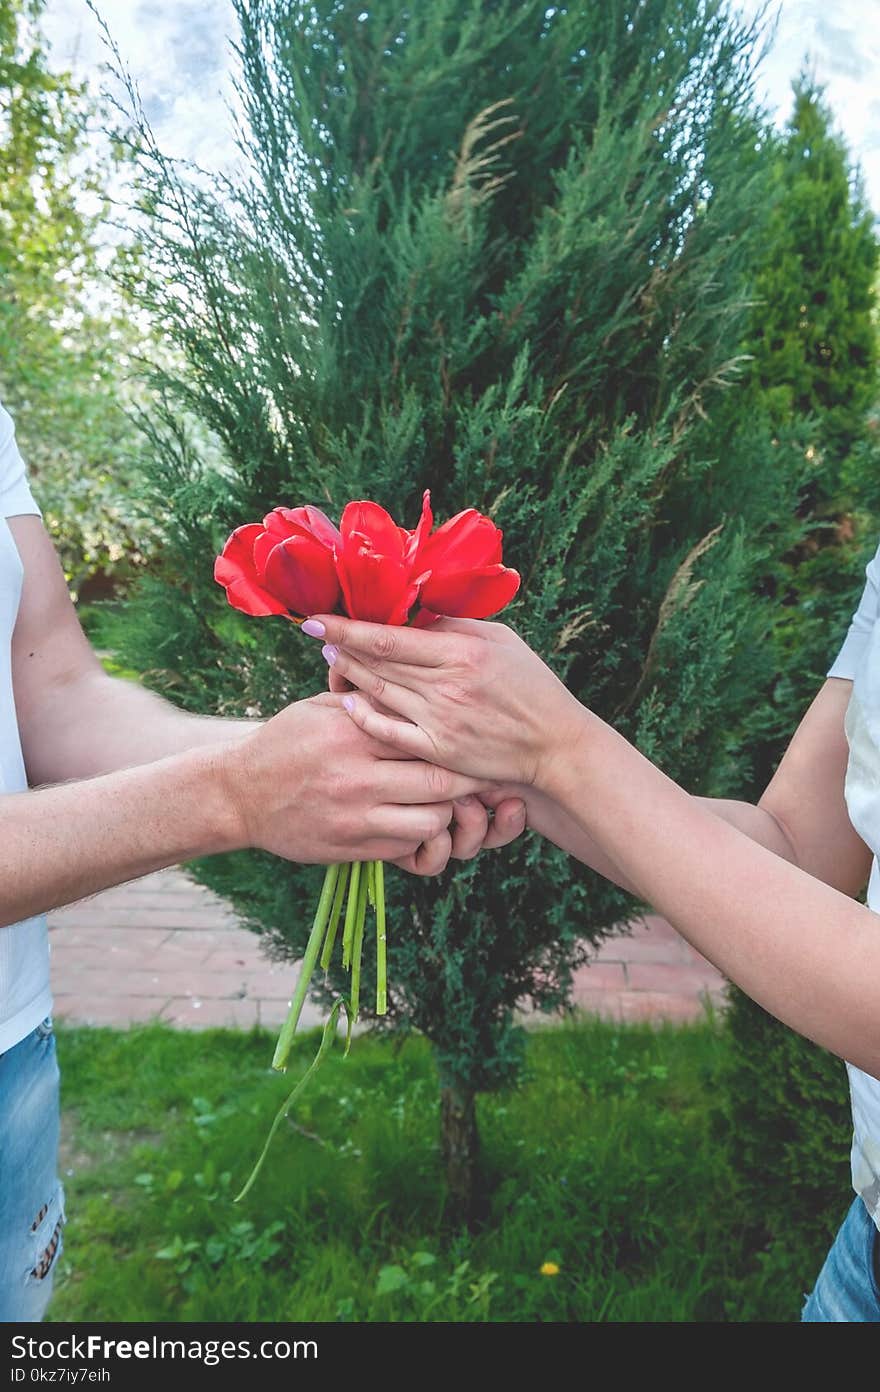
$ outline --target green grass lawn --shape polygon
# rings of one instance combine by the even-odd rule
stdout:
[[[262,1176],[244,1204],[233,1204],[287,1087],[268,1067],[274,1041],[267,1033],[186,1033],[155,1026],[128,1031],[59,1029],[65,1127],[63,1166],[70,1218],[51,1317],[57,1320],[473,1320],[686,1321],[797,1319],[802,1296],[791,1275],[774,1273],[772,1253],[752,1253],[739,1238],[733,1180],[709,1104],[726,1041],[718,1024],[660,1030],[588,1022],[531,1032],[523,1087],[479,1100],[479,1120],[494,1199],[483,1229],[473,1234],[445,1228],[438,1146],[438,1090],[430,1049],[416,1037],[399,1046],[359,1037],[348,1060],[333,1052],[278,1135]],[[299,1041],[292,1068],[305,1068],[315,1049],[315,1035]],[[545,1261],[560,1267],[557,1275],[540,1274]]]

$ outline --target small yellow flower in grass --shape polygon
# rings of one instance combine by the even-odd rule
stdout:
[[[560,1268],[557,1263],[550,1261],[545,1261],[540,1268],[540,1274],[547,1276],[555,1276],[559,1274]]]

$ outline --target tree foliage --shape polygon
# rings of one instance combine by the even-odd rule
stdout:
[[[373,496],[411,526],[427,485],[440,518],[473,504],[505,529],[505,556],[525,577],[510,619],[585,703],[609,719],[672,775],[699,792],[741,790],[751,771],[737,728],[772,671],[772,605],[753,596],[755,576],[798,532],[792,510],[804,452],[788,431],[777,444],[757,413],[734,435],[712,438],[712,410],[745,387],[741,352],[766,198],[762,125],[751,104],[753,34],[718,0],[650,0],[635,7],[442,0],[430,6],[238,0],[242,171],[212,188],[186,180],[141,127],[141,206],[149,221],[142,277],[133,287],[187,364],[153,374],[160,405],[150,421],[150,474],[166,520],[164,570],[144,581],[115,632],[127,659],[193,709],[268,711],[323,684],[320,660],[284,623],[248,620],[228,610],[211,579],[212,557],[230,530],[279,503],[315,502],[335,514],[349,497]],[[434,1044],[443,1077],[465,1090],[494,1088],[516,1077],[520,1053],[514,1010],[526,998],[546,1010],[562,1005],[588,948],[633,908],[627,896],[529,834],[515,846],[423,882],[394,874],[390,889],[389,975],[393,1023],[423,1030]],[[315,874],[255,855],[205,863],[201,872],[289,957],[302,954]],[[186,418],[211,428],[223,461],[206,463],[185,429]]]
[[[125,491],[130,481],[127,457],[136,436],[122,409],[129,393],[122,373],[136,339],[126,313],[110,293],[103,273],[115,254],[105,232],[108,185],[113,176],[112,157],[93,153],[95,107],[81,83],[51,70],[39,25],[44,0],[0,0],[0,295],[0,398],[13,413],[36,493],[74,592],[96,575],[121,573],[141,559],[141,545],[150,529],[135,519]]]
[[[880,451],[871,406],[877,399],[876,281],[879,243],[859,179],[820,90],[804,76],[795,84],[793,114],[770,167],[772,210],[755,279],[756,299],[747,344],[753,357],[752,386],[757,409],[765,408],[777,429],[801,433],[805,471],[797,500],[805,531],[795,547],[778,555],[761,583],[779,602],[775,631],[777,670],[745,728],[761,791],[838,650],[864,583],[864,565],[878,546]],[[757,1244],[771,1243],[774,1263],[785,1265],[793,1219],[830,1235],[843,1216],[851,1130],[845,1072],[839,1060],[783,1026],[736,990],[728,1019],[733,1054],[719,1093],[745,1213]]]

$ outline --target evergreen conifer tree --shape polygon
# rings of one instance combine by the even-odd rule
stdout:
[[[754,357],[753,372],[776,425],[786,424],[794,416],[814,416],[819,424],[817,447],[829,453],[826,477],[817,465],[820,491],[833,494],[840,481],[832,470],[864,435],[866,409],[874,400],[877,365],[877,333],[872,318],[878,249],[873,216],[843,140],[834,130],[832,115],[820,89],[806,74],[795,83],[793,112],[774,164],[777,194],[766,234],[765,255],[755,280],[756,308],[748,346]]]
[[[791,549],[780,549],[761,585],[779,600],[773,639],[778,658],[771,683],[743,728],[745,744],[752,750],[756,779],[752,795],[759,796],[837,652],[864,582],[864,565],[880,542],[880,453],[869,410],[877,395],[878,344],[874,316],[879,243],[861,183],[819,88],[805,75],[795,84],[793,113],[770,166],[771,213],[755,278],[755,304],[746,345],[752,355],[754,411],[767,413],[776,432],[793,431],[806,463],[796,503],[804,532]],[[816,1260],[843,1217],[849,1198],[848,1174],[851,1122],[845,1071],[839,1060],[778,1022],[737,990],[727,1017],[732,1047],[720,1094],[727,1119],[748,1244],[765,1250],[763,1259],[773,1270],[798,1269],[806,1281],[805,1262]]]
[[[863,580],[864,564],[877,545],[877,519],[872,515],[879,458],[868,429],[868,407],[876,399],[878,346],[874,314],[879,245],[860,177],[834,124],[821,89],[804,73],[794,85],[794,110],[771,164],[768,192],[772,205],[754,283],[755,303],[745,347],[751,355],[756,409],[766,411],[776,431],[793,430],[801,437],[805,467],[798,498],[798,513],[805,525],[797,546],[783,555],[764,581],[783,603],[777,633],[780,645],[779,673],[754,731],[765,749],[755,755],[764,780],[823,678]]]
[[[164,564],[140,585],[116,627],[115,644],[154,684],[195,709],[266,712],[324,686],[323,663],[285,622],[249,620],[229,610],[211,578],[213,556],[231,529],[279,504],[316,503],[335,515],[349,498],[374,497],[410,526],[428,485],[439,520],[470,504],[490,514],[505,531],[505,559],[523,573],[522,593],[506,615],[578,695],[693,791],[740,791],[746,763],[734,731],[770,676],[770,606],[754,598],[753,581],[790,527],[796,455],[757,426],[731,450],[705,428],[717,401],[738,387],[749,280],[766,200],[750,82],[754,37],[721,0],[648,0],[635,6],[587,2],[549,9],[543,0],[441,0],[416,8],[390,0],[236,0],[241,106],[239,171],[212,186],[186,180],[140,128],[146,274],[134,288],[175,348],[175,366],[157,369],[145,460],[165,533]],[[529,833],[509,850],[454,867],[434,881],[389,875],[390,1024],[423,1031],[434,1045],[440,1080],[443,1149],[454,1212],[472,1210],[477,1169],[476,1094],[514,1081],[522,1055],[514,1008],[525,999],[548,1011],[566,1003],[573,972],[604,933],[634,911],[631,899]],[[250,854],[202,864],[200,872],[290,959],[302,954],[319,874]],[[221,461],[206,460],[193,443],[188,420],[213,431]]]

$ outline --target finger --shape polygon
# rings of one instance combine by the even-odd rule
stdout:
[[[410,720],[415,720],[424,710],[423,698],[397,681],[393,663],[386,666],[384,675],[373,666],[364,663],[347,651],[332,645],[325,645],[322,651],[334,674],[345,678],[351,687],[356,688],[387,709]],[[417,681],[419,669],[414,669]]]
[[[526,804],[520,798],[509,798],[498,805],[483,842],[483,849],[496,849],[507,845],[518,837],[525,829],[527,818]]]
[[[438,765],[420,760],[403,761],[396,758],[380,760],[375,771],[375,783],[371,790],[375,795],[377,803],[385,804],[421,805],[435,803],[446,803],[472,795],[481,784],[478,780],[448,770]]]
[[[453,841],[448,829],[424,843],[414,852],[393,862],[400,868],[411,874],[424,877],[438,875],[445,869],[450,857]]]
[[[330,692],[336,694],[344,694],[352,689],[351,685],[341,674],[336,672],[331,665],[328,674],[328,684]]]
[[[352,720],[363,732],[379,742],[414,758],[430,760],[436,755],[436,748],[432,739],[420,726],[404,720],[394,719],[376,712],[365,697],[350,694],[342,697],[342,705]]]
[[[321,639],[327,644],[342,647],[361,656],[372,657],[394,662],[403,661],[418,666],[441,666],[448,656],[448,644],[443,643],[436,630],[420,630],[366,623],[339,616],[321,615],[307,620],[300,628],[307,636]]]
[[[524,800],[520,785],[513,783],[500,784],[484,786],[480,788],[477,794],[485,806],[494,810],[502,803],[511,799]]]
[[[469,860],[475,857],[482,848],[489,829],[489,812],[479,798],[472,796],[455,799],[452,833],[452,857],[459,860]]]
[[[406,841],[416,847],[433,839],[447,829],[453,818],[453,802],[422,805],[387,805],[376,808],[370,818],[370,838]]]
[[[497,637],[499,631],[508,632],[507,626],[487,620],[482,620],[441,616],[432,626],[432,632],[436,634],[448,633],[479,637],[485,640],[492,640]]]

